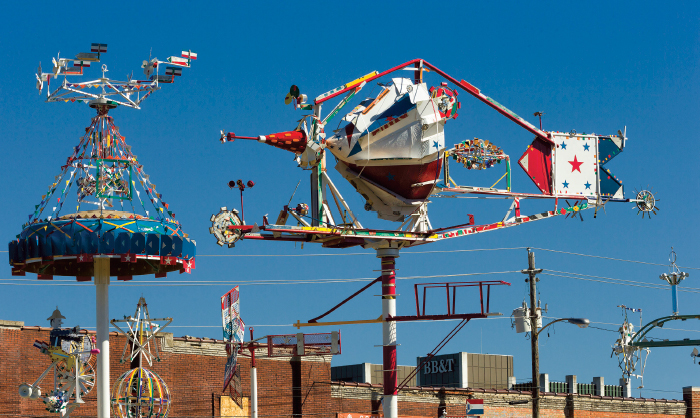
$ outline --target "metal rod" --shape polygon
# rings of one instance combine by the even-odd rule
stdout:
[[[373,285],[375,283],[381,280],[381,276],[368,284],[338,304],[337,305],[321,315],[314,318],[308,321],[310,323],[315,323],[320,319],[326,316],[347,302]]]
[[[110,357],[109,352],[109,295],[110,273],[110,259],[106,257],[94,257],[94,274],[96,290],[96,333],[97,347],[100,351],[100,355],[97,358],[96,383],[97,389],[97,418],[110,418],[110,372],[109,361]]]
[[[490,289],[491,285],[487,285],[487,298],[486,313],[489,313],[490,311]]]
[[[481,283],[479,283],[480,302],[481,308],[481,314],[484,314],[484,310],[483,291],[483,287]]]
[[[446,294],[447,302],[447,312],[449,316],[451,314],[450,303],[449,287],[449,283],[445,283]]]
[[[241,218],[242,224],[245,224],[244,216],[243,199],[243,189],[238,189],[240,190],[241,208]]]
[[[416,300],[416,315],[419,316],[420,314],[420,306],[418,292],[418,284],[414,285],[414,289]]]
[[[253,334],[254,328],[250,326],[250,332],[251,344],[249,344],[249,347],[251,355],[251,396],[250,398],[251,418],[258,418],[258,411],[257,388],[257,371],[255,357],[255,347],[252,343],[253,339]]]

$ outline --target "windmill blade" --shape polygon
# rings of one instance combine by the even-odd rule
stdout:
[[[597,218],[597,213],[599,209],[603,209],[603,210],[606,215],[606,211],[605,206],[609,201],[609,198],[604,200],[600,194],[599,193],[596,203],[596,207],[594,213],[594,218]]]

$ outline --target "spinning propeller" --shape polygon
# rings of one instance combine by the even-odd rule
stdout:
[[[642,190],[638,192],[635,189],[636,195],[636,205],[638,210],[637,214],[641,213],[644,220],[646,214],[650,220],[652,212],[655,216],[660,209],[656,206],[656,202],[660,201],[660,199],[655,198],[654,194],[648,190]]]
[[[299,105],[305,104],[307,99],[307,95],[301,94],[299,88],[295,85],[291,85],[289,93],[285,97],[284,103],[285,102],[286,106],[294,101],[295,110]]]
[[[583,221],[581,210],[577,204],[572,205],[566,200],[567,205],[573,210],[564,217],[567,218],[570,216],[574,219],[577,216],[577,214],[581,221]]]

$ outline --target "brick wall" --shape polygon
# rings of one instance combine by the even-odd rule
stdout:
[[[683,387],[683,398],[686,403],[688,407],[686,413],[686,418],[700,418],[700,387]]]
[[[330,356],[291,358],[266,358],[266,348],[262,347],[256,351],[258,374],[258,409],[260,417],[336,417],[337,413],[347,412],[368,414],[381,412],[381,386],[350,382],[330,382]],[[148,368],[159,374],[169,387],[173,399],[171,417],[217,417],[235,409],[221,391],[226,354],[222,341],[193,338],[175,338],[166,332],[158,341],[161,359]],[[50,365],[49,358],[31,346],[35,340],[48,341],[50,328],[23,327],[22,322],[0,321],[0,413],[0,417],[20,416],[57,417],[45,411],[43,402],[19,398],[18,387],[21,383],[32,383]],[[684,388],[684,401],[602,397],[598,396],[545,393],[542,402],[541,418],[700,418],[700,388]],[[466,398],[485,399],[485,418],[525,418],[531,416],[531,404],[510,405],[515,401],[529,401],[531,393],[505,390],[411,387],[399,393],[399,413],[403,416],[439,417],[444,411],[449,416],[464,416]],[[110,333],[110,364],[112,385],[123,372],[130,370],[131,364],[119,362],[125,343],[124,336]],[[240,356],[243,396],[248,398],[250,394],[250,359]],[[70,416],[95,416],[96,404],[94,391],[84,398],[86,402]],[[43,384],[44,392],[49,391],[51,377],[47,376]],[[248,417],[251,411],[247,405],[243,409]]]
[[[444,409],[448,416],[464,416],[467,398],[483,399],[485,407],[485,418],[527,418],[532,416],[531,393],[525,391],[443,388],[421,387],[423,388],[407,388],[399,393],[399,415],[411,416],[439,417]],[[683,418],[686,414],[686,401],[605,397],[590,395],[544,393],[540,412],[541,418]],[[350,412],[368,414],[381,412],[381,386],[350,382],[334,382],[332,388],[333,408],[340,412]],[[699,397],[695,401],[700,403],[700,387],[695,389],[699,391],[693,393]],[[510,403],[518,401],[527,403],[513,405]]]
[[[145,367],[157,373],[169,387],[172,398],[171,417],[211,417],[220,415],[223,380],[223,373],[226,360],[225,346],[221,341],[191,338],[173,338],[172,334],[164,333],[164,337],[158,339],[161,361]],[[266,359],[266,349],[262,348],[256,351],[258,374],[258,408],[260,416],[328,416],[330,401],[330,356]],[[37,340],[48,341],[50,328],[24,327],[20,324],[2,320],[0,324],[0,372],[4,378],[0,380],[0,416],[57,416],[48,413],[41,401],[19,398],[18,387],[22,382],[32,384],[50,364],[49,358],[31,345]],[[119,363],[126,340],[125,336],[110,332],[110,379],[112,386],[120,375],[131,368],[130,362]],[[96,416],[96,389],[84,398],[85,402],[71,416]],[[243,395],[247,399],[250,395],[250,359],[240,356]],[[51,376],[47,376],[40,385],[44,394],[52,387]],[[246,416],[251,413],[246,407]]]

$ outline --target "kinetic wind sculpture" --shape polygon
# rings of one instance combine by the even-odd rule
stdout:
[[[459,81],[424,60],[416,59],[380,73],[375,71],[320,95],[310,104],[296,85],[291,87],[284,102],[313,113],[304,116],[293,130],[250,138],[221,131],[222,144],[239,138],[254,140],[294,153],[299,167],[312,172],[310,205],[284,206],[274,224],[264,217],[261,224],[245,225],[236,211],[224,207],[212,218],[211,233],[216,235],[218,244],[232,246],[240,239],[254,239],[319,243],[330,248],[362,247],[375,249],[382,260],[382,281],[385,387],[384,413],[387,418],[396,416],[396,343],[394,265],[400,249],[446,239],[505,228],[560,215],[582,218],[581,211],[590,208],[600,209],[608,202],[633,202],[644,215],[658,211],[653,193],[643,190],[631,199],[625,198],[621,181],[604,166],[623,150],[626,143],[626,132],[618,131],[617,136],[541,131],[464,80]],[[464,91],[491,107],[536,137],[518,162],[541,193],[521,193],[511,191],[511,158],[490,141],[477,138],[447,148],[444,128],[448,121],[457,117],[459,109],[458,90]],[[511,204],[501,219],[477,225],[472,216],[456,225],[434,228],[429,220],[427,208],[431,197],[458,197],[463,196],[510,200]],[[378,218],[401,223],[396,229],[365,229],[327,174],[326,159],[327,151],[337,160],[335,168],[365,200],[364,210],[376,212]],[[505,167],[505,174],[491,187],[459,186],[448,169],[450,158],[470,169],[488,169],[498,166]],[[332,131],[325,128],[367,84],[382,77],[386,77],[376,97],[360,101]],[[553,210],[528,216],[521,214],[521,202],[527,199],[550,199],[554,201]],[[424,72],[434,72],[448,81],[430,88],[423,80]],[[324,118],[321,113],[324,102],[345,95]],[[402,70],[414,72],[410,78],[385,76]],[[290,215],[297,221],[297,225],[286,225]],[[504,177],[506,188],[495,188]],[[483,305],[479,316],[488,314]],[[339,211],[332,214],[333,203]]]
[[[637,377],[641,379],[643,388],[643,372],[650,347],[662,347],[695,346],[700,345],[700,340],[687,338],[681,340],[655,339],[648,336],[649,332],[656,328],[662,328],[667,322],[679,320],[684,321],[691,319],[700,319],[700,315],[695,314],[687,315],[679,315],[677,293],[677,285],[690,274],[681,271],[676,264],[677,255],[672,249],[669,259],[670,263],[669,273],[660,274],[660,279],[672,285],[672,304],[673,314],[669,316],[658,318],[642,326],[641,315],[641,309],[631,309],[621,305],[625,319],[619,331],[621,336],[613,347],[613,354],[617,354],[620,366],[623,372],[623,378]],[[640,329],[634,333],[634,327],[628,322],[626,310],[636,311],[640,312]],[[633,374],[638,363],[641,363],[641,373],[637,375]],[[695,348],[691,354],[693,358],[700,357],[698,352]],[[646,354],[643,359],[641,354],[644,350]]]
[[[651,350],[647,347],[638,347],[631,344],[635,336],[635,326],[629,321],[628,312],[639,313],[639,327],[642,328],[642,309],[638,308],[630,308],[624,305],[617,305],[622,309],[623,321],[622,326],[618,329],[619,337],[613,346],[611,356],[616,355],[623,379],[627,382],[633,377],[640,379],[640,386],[637,388],[643,388],[643,376],[646,363]]]
[[[249,328],[251,341],[244,343],[245,325],[240,316],[240,297],[239,286],[236,286],[221,297],[221,303],[223,338],[228,358],[225,366],[223,392],[228,388],[232,400],[242,408],[241,366],[238,361],[239,354],[244,354],[247,348],[251,359],[250,378],[251,383],[250,400],[251,418],[258,418],[256,350],[260,347],[258,341],[267,339],[267,357],[279,357],[331,355],[341,354],[340,332],[309,334],[298,333],[294,335],[271,335],[253,340],[253,327]],[[238,184],[243,185],[240,179]]]
[[[314,113],[301,118],[294,130],[251,138],[221,131],[222,143],[240,138],[255,140],[295,153],[299,166],[311,172],[312,191],[309,214],[303,214],[296,208],[285,206],[274,225],[264,219],[262,225],[244,225],[236,211],[221,210],[227,214],[214,220],[211,232],[217,235],[218,244],[232,246],[239,239],[268,239],[322,243],[326,247],[340,248],[357,245],[369,248],[395,247],[400,248],[471,234],[504,228],[559,215],[577,215],[583,209],[604,207],[607,202],[633,202],[644,215],[658,211],[653,193],[643,190],[634,198],[625,198],[621,182],[605,165],[623,150],[627,139],[624,132],[609,136],[541,131],[464,80],[460,82],[423,60],[414,60],[381,73],[373,72],[321,95],[311,105],[294,85],[284,101]],[[460,142],[450,149],[445,146],[445,124],[459,115],[458,89],[463,90],[490,106],[534,135],[535,139],[518,162],[542,193],[516,193],[511,190],[511,158],[491,141],[477,138]],[[502,220],[480,225],[461,225],[433,228],[426,213],[430,197],[456,197],[460,195],[475,195],[512,201]],[[377,212],[379,218],[402,223],[396,230],[364,229],[334,185],[326,171],[326,152],[330,152],[338,161],[335,168],[366,199],[365,210]],[[450,158],[470,169],[488,169],[499,165],[505,168],[504,176],[491,187],[458,186],[450,174],[449,164]],[[366,84],[399,70],[415,71],[414,78],[393,78],[381,85],[377,97],[362,101],[342,119],[337,128],[327,134],[326,127]],[[554,210],[529,216],[520,215],[521,203],[527,199],[554,199]],[[451,89],[446,82],[430,89],[422,79],[425,71],[436,72],[456,87]],[[321,116],[322,103],[345,93],[344,97],[326,117]],[[286,225],[289,215],[295,218],[299,226]],[[500,189],[495,187],[505,177],[507,187]],[[339,213],[330,213],[334,202]],[[561,206],[559,201],[572,202]]]
[[[47,411],[66,417],[76,408],[84,402],[82,398],[87,395],[95,384],[95,374],[94,369],[95,355],[100,353],[99,349],[94,348],[94,338],[84,334],[79,334],[81,328],[61,329],[62,322],[65,318],[57,308],[48,319],[52,327],[49,343],[36,340],[33,346],[50,358],[51,363],[33,384],[22,384],[19,388],[19,393],[22,398],[26,398],[43,401]],[[39,385],[47,375],[53,372],[53,389],[43,396]]]
[[[145,171],[108,112],[119,106],[139,109],[140,104],[164,83],[170,83],[198,57],[192,51],[183,51],[182,57],[170,57],[166,62],[154,58],[143,62],[144,79],[113,80],[106,77],[107,65],[102,65],[102,77],[91,81],[69,81],[69,77],[82,75],[84,68],[99,62],[108,47],[104,44],[92,44],[91,53],[79,53],[74,59],[54,58],[52,73],[43,73],[40,66],[37,75],[37,87],[41,94],[43,83],[47,83],[47,102],[73,102],[86,103],[97,112],[65,163],[29,216],[20,233],[9,244],[9,257],[13,275],[23,275],[27,272],[36,273],[39,279],[50,280],[55,276],[75,276],[78,281],[89,281],[95,276],[97,300],[97,344],[106,360],[97,363],[98,418],[106,418],[109,414],[108,288],[110,276],[116,276],[121,280],[131,280],[133,276],[151,274],[161,278],[173,271],[188,272],[195,267],[195,243],[182,231],[182,226]],[[63,78],[54,92],[48,89],[50,80]]]
[[[244,343],[245,325],[240,315],[240,300],[239,287],[237,286],[221,297],[222,326],[223,330],[223,339],[226,343],[227,361],[225,366],[223,391],[230,387],[231,398],[241,407],[242,388],[241,387],[240,366],[238,363],[238,355],[240,346]]]
[[[168,415],[171,405],[171,394],[165,382],[153,371],[143,367],[143,358],[151,367],[153,359],[160,361],[155,336],[172,322],[172,318],[150,318],[145,298],[140,297],[134,316],[126,317],[122,320],[111,320],[112,325],[127,337],[121,360],[122,363],[128,361],[137,366],[121,375],[116,381],[112,390],[111,404],[113,413],[120,418],[130,418],[134,417],[145,418],[155,417],[164,418]],[[126,324],[127,330],[120,328],[119,323]],[[153,321],[167,321],[163,325],[159,325]],[[151,344],[154,348],[155,354],[151,352]]]

